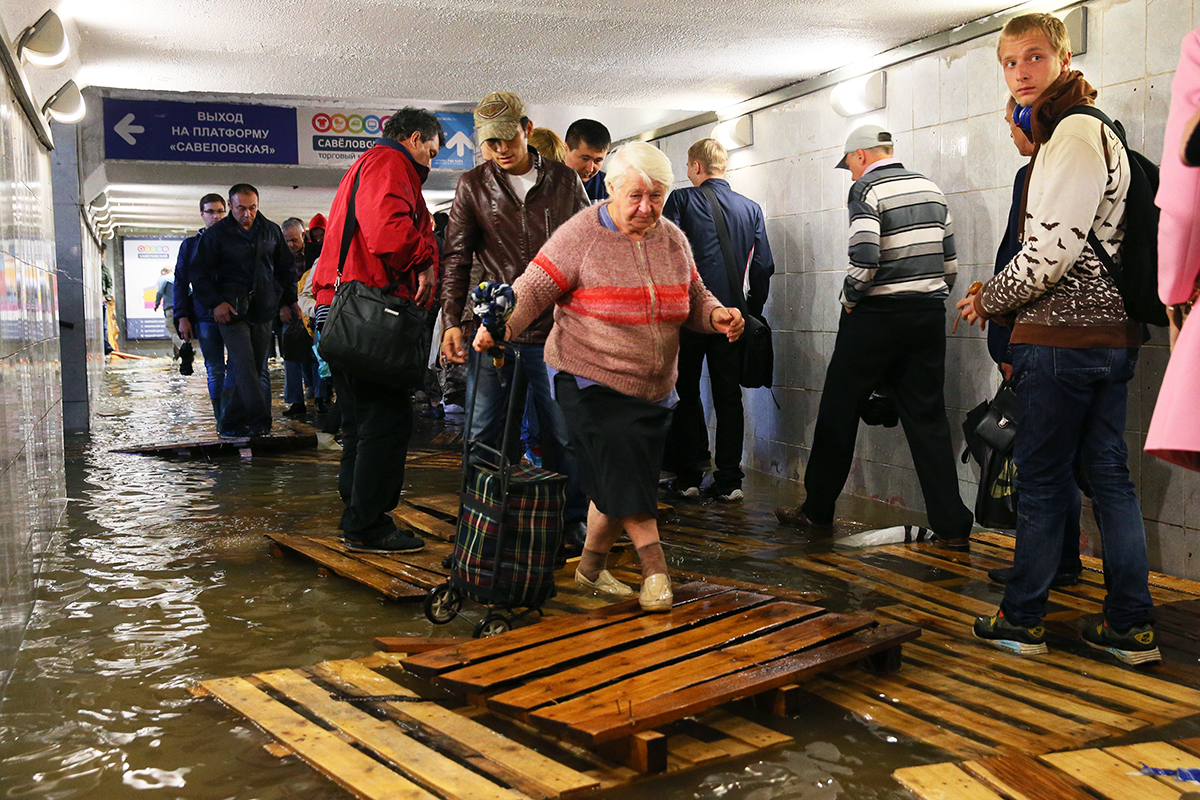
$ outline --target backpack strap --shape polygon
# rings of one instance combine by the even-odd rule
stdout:
[[[713,219],[724,260],[733,304],[744,315],[748,312],[742,290],[743,281],[733,251],[728,225],[715,190],[710,186],[702,184],[699,188],[708,202]]]
[[[1069,109],[1060,117],[1059,122],[1069,116],[1076,115],[1085,115],[1096,119],[1115,133],[1127,153],[1129,152],[1125,130],[1122,124],[1109,118],[1104,112],[1093,106],[1087,105],[1079,105]],[[1093,228],[1089,228],[1087,240],[1103,266],[1115,282],[1120,286],[1122,275],[1122,269],[1102,245]],[[1108,154],[1108,140],[1102,137],[1105,147],[1106,157]]]

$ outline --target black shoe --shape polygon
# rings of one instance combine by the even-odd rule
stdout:
[[[1161,654],[1156,644],[1155,635],[1152,625],[1148,623],[1140,626],[1134,626],[1122,632],[1110,626],[1106,620],[1085,626],[1082,633],[1084,641],[1092,648],[1109,652],[1126,664],[1137,665],[1153,662],[1161,661]]]
[[[408,532],[399,530],[394,530],[384,536],[361,541],[349,536],[344,538],[347,549],[355,552],[386,554],[415,552],[424,549],[424,541]]]
[[[301,418],[305,416],[307,412],[306,405],[302,402],[291,404],[287,409],[285,409],[282,413],[284,417],[293,418]]]
[[[563,530],[563,549],[568,557],[581,555],[583,550],[586,537],[586,523],[580,521],[565,524]]]
[[[970,550],[970,541],[969,536],[950,538],[942,537],[934,533],[932,541],[936,544],[948,550],[960,552],[966,552]]]
[[[328,412],[328,404],[326,400],[322,398],[317,398],[315,402],[317,411],[320,414],[324,414]]]
[[[1011,625],[1004,617],[1002,612],[998,611],[996,615],[989,617],[980,617],[976,619],[973,628],[974,636],[987,641],[997,647],[1022,655],[1034,655],[1047,653],[1048,649],[1045,643],[1045,628],[1040,625],[1027,628]]]
[[[1058,572],[1052,580],[1051,586],[1056,587],[1065,587],[1077,585],[1080,579],[1080,573],[1076,572]],[[987,574],[990,580],[1002,584],[1006,584],[1010,582],[1015,575],[1015,567],[990,569]]]
[[[818,532],[832,534],[834,526],[832,522],[826,523],[818,523],[810,519],[800,506],[794,507],[776,507],[775,513],[780,523]]]

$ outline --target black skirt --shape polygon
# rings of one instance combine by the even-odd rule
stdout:
[[[580,389],[574,376],[559,371],[555,377],[556,397],[565,417],[570,445],[578,465],[582,489],[601,512],[613,519],[642,514],[656,515],[658,504],[657,493],[661,464],[672,413],[670,409],[649,401],[626,395],[599,384]]]

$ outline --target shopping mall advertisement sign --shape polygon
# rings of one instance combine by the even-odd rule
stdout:
[[[127,326],[126,335],[128,339],[164,339],[168,337],[164,315],[161,306],[158,310],[154,309],[160,282],[173,281],[178,251],[182,240],[178,238],[138,238],[128,237],[123,240],[123,258],[125,293],[125,305]]]
[[[346,168],[362,153],[371,148],[382,134],[382,128],[389,115],[389,111],[319,107],[297,108],[298,152],[299,164],[307,166],[332,166]],[[430,166],[435,169],[468,170],[475,165],[472,114],[435,111],[446,133],[447,143]]]

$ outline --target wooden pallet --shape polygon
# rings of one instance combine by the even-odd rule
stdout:
[[[214,697],[270,734],[279,743],[268,748],[278,755],[297,755],[357,797],[411,800],[514,800],[570,797],[627,784],[641,773],[584,749],[543,736],[531,728],[476,708],[452,709],[432,697],[428,688],[415,690],[387,677],[401,656],[379,653],[363,659],[328,661],[303,670],[286,669],[202,682],[196,692]],[[677,771],[791,742],[792,738],[722,709],[712,709],[693,720],[662,728],[658,734],[666,742],[668,771]]]
[[[1075,747],[1200,712],[1200,669],[1171,661],[1135,671],[1122,666],[1106,655],[1087,649],[1077,638],[1082,620],[1101,611],[1102,577],[1087,573],[1081,586],[1051,591],[1051,603],[1056,621],[1051,629],[1067,635],[1051,639],[1048,655],[1021,658],[998,650],[974,638],[970,628],[976,616],[994,613],[1001,593],[986,601],[957,592],[958,585],[986,578],[986,569],[1003,564],[1006,551],[979,536],[969,553],[953,553],[925,544],[886,546],[850,555],[828,554],[787,560],[794,566],[871,591],[885,602],[873,612],[878,620],[919,625],[923,630],[922,638],[905,649],[905,662],[913,667],[896,676],[874,676],[857,669],[809,680],[806,689],[886,728],[925,741],[961,758],[1034,755]],[[1170,603],[1171,619],[1181,625],[1197,600],[1178,600],[1195,586],[1162,575],[1153,591],[1157,603]]]
[[[1001,800],[1005,798],[1053,798],[1057,800],[1093,800],[1097,797],[1113,800],[1177,800],[1182,792],[1200,789],[1196,784],[1176,781],[1174,777],[1139,774],[1142,764],[1167,769],[1200,768],[1200,738],[1166,741],[1046,754],[1037,759],[1022,755],[987,758],[961,764],[945,763],[899,769],[892,775],[921,800]]]
[[[416,553],[390,555],[368,554],[352,552],[335,536],[292,535],[272,532],[264,535],[273,543],[273,555],[281,556],[284,550],[295,553],[315,561],[322,570],[350,579],[374,589],[392,600],[422,600],[431,588],[446,581],[449,572],[441,566],[442,559],[451,552],[449,546],[437,541],[427,541],[425,549]]]
[[[607,754],[627,762],[634,758],[645,771],[660,771],[666,764],[665,740],[644,732],[729,701],[754,696],[842,666],[875,657],[877,665],[898,667],[900,645],[921,635],[915,627],[899,623],[879,626],[867,618],[828,613],[818,608],[714,584],[695,582],[676,587],[674,609],[668,614],[645,614],[635,600],[609,605],[585,614],[553,619],[497,637],[409,657],[402,662],[405,669],[484,707],[585,747],[604,746]]]
[[[250,453],[259,454],[313,448],[317,446],[316,434],[287,431],[264,436],[244,437],[218,437],[214,436],[170,442],[114,448],[110,452],[127,454],[169,456],[200,457],[243,455]]]

